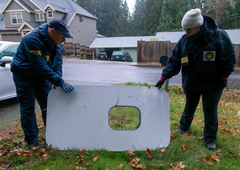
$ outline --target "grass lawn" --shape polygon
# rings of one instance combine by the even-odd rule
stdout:
[[[62,151],[48,147],[44,149],[34,148],[30,151],[24,141],[24,137],[19,120],[9,122],[9,125],[0,130],[0,169],[27,170],[81,170],[85,169],[100,170],[122,169],[120,170],[141,169],[151,170],[158,169],[167,170],[171,169],[176,170],[188,169],[193,170],[214,170],[218,169],[222,170],[229,169],[240,170],[240,90],[224,90],[218,109],[219,121],[218,137],[216,143],[218,148],[213,151],[208,150],[203,140],[203,134],[204,120],[202,106],[200,102],[197,108],[190,130],[182,135],[176,132],[185,104],[185,97],[181,86],[169,86],[170,106],[170,115],[171,141],[167,148],[157,148],[153,150],[137,151],[111,152],[104,150],[86,151],[88,150],[70,150]],[[110,126],[114,129],[133,129],[137,128],[139,124],[138,114],[138,109],[115,107],[110,112],[109,120]],[[39,109],[37,112],[37,119],[40,132],[39,138],[40,142],[46,145],[45,138],[45,130]],[[150,86],[147,84],[134,83],[130,82],[124,85],[145,86]]]

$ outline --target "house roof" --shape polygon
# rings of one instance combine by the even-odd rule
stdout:
[[[178,32],[157,32],[156,37],[158,42],[159,41],[170,41],[172,43],[177,43],[180,38],[181,38],[183,34],[184,36],[184,32],[182,31]],[[225,30],[229,36],[233,44],[240,44],[240,29],[235,29],[237,30]]]
[[[44,12],[44,10],[48,5],[55,9],[56,10],[62,12],[66,14],[63,19],[69,26],[74,16],[77,14],[81,15],[95,19],[97,19],[97,18],[86,10],[81,7],[71,0],[29,0],[30,2],[42,11]],[[13,0],[1,0],[0,5],[1,13],[3,13],[8,6]],[[30,12],[35,11],[29,7],[23,0],[15,0],[15,2],[16,2],[24,8],[27,12]]]
[[[144,41],[151,41],[151,39],[156,39],[156,41],[169,41],[172,43],[177,43],[184,33],[183,31],[179,32],[157,32],[156,36],[146,36],[126,37],[99,37],[94,40],[90,46],[90,48],[119,48],[124,47],[126,48],[137,47],[137,41],[143,40]],[[233,44],[240,44],[240,29],[235,29],[237,30],[225,30],[228,34]]]
[[[137,41],[141,41],[141,40],[145,41],[149,41],[152,39],[150,38],[155,38],[155,36],[136,36],[134,37],[112,37],[100,38],[96,38],[89,47],[92,48],[116,48],[123,47],[128,48],[137,47]]]

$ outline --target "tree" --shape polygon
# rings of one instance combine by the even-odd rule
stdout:
[[[146,2],[146,6],[143,18],[141,23],[142,29],[141,33],[143,34],[141,35],[152,35],[156,32],[159,21],[160,15],[161,15],[161,11],[164,0],[147,0]]]
[[[176,0],[169,0],[164,2],[161,13],[161,15],[157,29],[157,31],[172,31],[181,30],[181,21],[185,13],[189,10],[193,8],[197,8],[199,4],[194,0],[184,0],[180,1]]]
[[[76,3],[80,6],[86,10],[91,13],[93,12],[92,0],[75,0]]]
[[[143,17],[146,6],[146,0],[136,0],[135,6],[134,7],[134,11],[132,15],[132,19],[130,23],[131,27],[131,35],[137,36],[135,35],[141,35],[141,24]]]
[[[123,36],[130,35],[130,20],[129,18],[130,14],[128,6],[126,0],[124,2],[120,1],[120,14],[117,19],[116,35],[119,36]]]
[[[233,0],[206,0],[206,7],[204,9],[205,14],[209,16],[214,19],[217,24],[222,24],[220,23],[224,21],[222,19],[224,15],[227,15],[228,11],[232,6],[233,9],[235,5],[235,1]]]

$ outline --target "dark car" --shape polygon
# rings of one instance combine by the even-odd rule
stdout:
[[[99,59],[97,60],[110,60],[111,58],[111,54],[109,54],[109,53],[104,51],[100,51],[98,54],[97,58]]]
[[[131,56],[128,52],[124,51],[113,51],[111,58],[112,61],[121,61],[132,62],[133,60]]]

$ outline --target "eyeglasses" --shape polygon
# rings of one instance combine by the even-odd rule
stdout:
[[[188,29],[183,29],[183,31],[187,33],[191,33],[191,31],[196,27]]]

